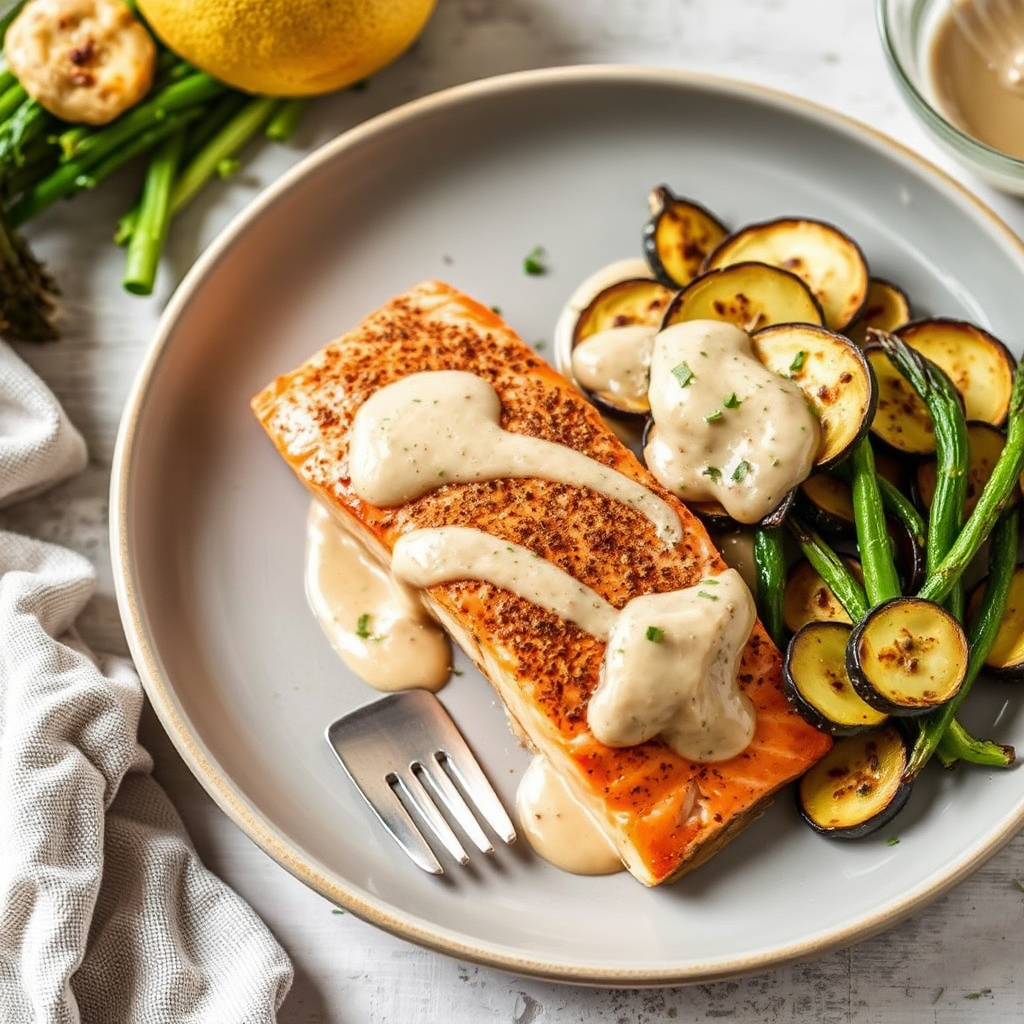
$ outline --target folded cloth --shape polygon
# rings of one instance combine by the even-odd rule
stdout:
[[[273,1021],[292,980],[292,968],[283,950],[246,902],[202,866],[169,799],[151,775],[152,761],[136,738],[143,697],[138,678],[127,659],[93,655],[75,631],[74,623],[95,589],[95,569],[80,554],[0,530],[0,1023],[11,1024],[257,1024]],[[0,341],[0,504],[34,493],[85,466],[85,444],[42,381]]]

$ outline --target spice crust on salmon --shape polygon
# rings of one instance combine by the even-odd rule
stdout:
[[[398,538],[414,530],[448,526],[471,526],[523,547],[558,566],[619,609],[639,595],[684,589],[727,568],[700,522],[675,497],[662,488],[571,384],[531,350],[493,311],[441,281],[426,281],[391,300],[294,370],[277,378],[252,399],[252,408],[278,450],[307,488],[348,528],[357,530],[386,563]],[[671,881],[705,860],[752,821],[780,788],[800,775],[829,749],[831,741],[795,714],[783,692],[780,655],[758,623],[744,648],[737,681],[757,712],[753,741],[740,755],[713,763],[690,762],[658,739],[619,749],[599,744],[587,726],[587,704],[599,681],[605,644],[577,626],[511,592],[482,581],[467,579],[427,587],[427,603],[496,689],[514,722],[537,750],[549,758],[607,830],[628,869],[647,886]],[[501,400],[501,428],[570,447],[642,484],[677,511],[684,529],[681,542],[668,547],[641,511],[587,488],[531,477],[447,483],[398,507],[380,508],[358,497],[348,473],[353,418],[372,394],[412,373],[435,370],[466,370],[491,383]]]

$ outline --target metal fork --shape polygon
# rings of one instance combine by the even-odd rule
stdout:
[[[438,807],[443,808],[480,851],[489,855],[495,850],[470,806],[470,802],[498,837],[508,845],[516,840],[516,832],[509,817],[466,742],[440,701],[424,689],[392,693],[333,722],[326,730],[326,738],[353,783],[379,821],[417,865],[431,874],[444,875],[443,867],[425,837],[421,824],[463,866],[470,860],[460,840]]]

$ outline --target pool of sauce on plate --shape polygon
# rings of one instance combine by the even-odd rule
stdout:
[[[533,759],[518,785],[516,808],[522,831],[534,851],[550,863],[567,872],[584,875],[604,875],[624,870],[623,864],[610,839],[582,804],[572,794],[563,778],[552,768],[547,758],[539,755]]]
[[[1024,159],[1024,46],[1015,60],[1011,57],[1003,68],[992,68],[978,52],[951,15],[947,15],[936,30],[930,53],[930,73],[937,103],[953,123],[981,142],[1019,159]],[[1007,39],[1024,41],[1024,6],[1017,5],[1014,20],[1005,24]],[[988,0],[966,0],[975,3]]]
[[[344,530],[319,502],[312,502],[307,521],[305,588],[310,607],[329,641],[351,671],[373,688],[384,691],[418,688],[436,691],[449,679],[452,662],[451,644],[445,631],[430,617],[417,592],[395,579],[391,572],[371,553],[359,537]]]

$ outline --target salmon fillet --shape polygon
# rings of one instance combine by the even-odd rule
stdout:
[[[428,281],[393,299],[293,371],[277,378],[251,400],[253,410],[274,444],[302,482],[348,529],[356,529],[386,562],[398,537],[415,529],[457,525],[474,527],[528,548],[562,568],[618,608],[639,595],[684,588],[727,568],[698,519],[661,487],[573,386],[530,349],[495,313],[444,282]],[[757,710],[754,740],[740,756],[711,764],[689,762],[658,739],[622,749],[604,746],[587,730],[587,702],[598,683],[605,643],[574,625],[512,593],[481,581],[465,580],[427,587],[429,606],[496,689],[513,720],[536,749],[547,756],[608,831],[629,871],[647,886],[671,881],[708,858],[763,810],[772,795],[822,757],[832,742],[794,713],[782,690],[780,655],[758,622],[741,656],[739,683]],[[673,549],[660,542],[654,525],[637,510],[585,488],[528,477],[447,484],[398,508],[375,508],[355,494],[348,475],[350,434],[355,413],[373,393],[411,373],[441,369],[469,371],[491,383],[501,398],[502,428],[569,446],[645,485],[679,511],[684,539]]]

